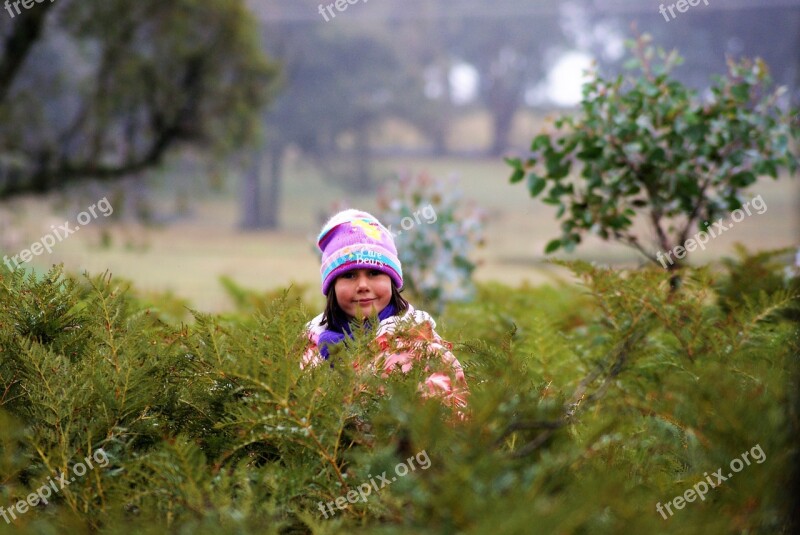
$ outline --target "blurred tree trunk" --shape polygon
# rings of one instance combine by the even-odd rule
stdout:
[[[516,97],[505,92],[504,94],[490,97],[493,129],[492,138],[492,145],[490,149],[490,156],[501,156],[504,151],[508,149],[511,130],[514,116],[520,104]]]
[[[53,3],[46,3],[42,6],[37,6],[37,9],[24,11],[5,40],[0,59],[0,104],[4,101],[12,84],[25,63],[29,53],[33,47],[40,39],[47,18],[48,12],[52,8]]]
[[[279,229],[280,225],[280,203],[283,163],[284,145],[278,142],[272,142],[254,152],[251,162],[243,178],[241,204],[241,221],[240,228],[247,230]],[[265,162],[267,165],[267,177],[266,189],[262,188],[262,176]]]
[[[245,230],[253,230],[261,228],[261,205],[260,201],[261,195],[261,170],[264,154],[263,148],[260,148],[253,153],[251,162],[243,176],[241,204],[241,210],[242,218],[240,227]]]
[[[264,228],[271,229],[278,229],[280,226],[280,202],[283,164],[284,146],[279,143],[274,143],[270,146],[269,153],[269,170],[267,190],[267,194],[264,206]]]
[[[452,67],[447,57],[443,42],[437,38],[437,63],[443,74],[442,85],[445,89],[442,96],[442,100],[439,104],[437,112],[432,119],[433,123],[432,130],[432,137],[434,156],[439,157],[445,157],[449,152],[448,143],[448,139],[454,115],[454,107],[452,89],[450,82],[450,71]]]
[[[448,125],[444,122],[436,125],[434,129],[432,138],[433,150],[433,156],[438,157],[444,157],[448,155],[449,151],[447,140],[448,139],[449,131]]]
[[[486,149],[491,156],[500,155],[509,148],[513,120],[517,111],[525,105],[524,95],[526,90],[539,84],[547,75],[547,66],[545,59],[548,55],[569,49],[571,45],[563,29],[559,7],[542,3],[543,10],[533,19],[526,17],[491,20],[465,19],[448,30],[448,49],[451,55],[475,68],[479,77],[478,89],[481,103],[491,118],[492,129],[490,145]],[[530,31],[535,26],[537,31]]]

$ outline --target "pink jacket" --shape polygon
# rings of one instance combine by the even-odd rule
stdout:
[[[416,362],[423,362],[435,357],[439,358],[447,365],[446,373],[439,371],[431,373],[424,382],[418,386],[423,397],[440,397],[445,404],[456,409],[461,409],[467,406],[468,387],[462,367],[451,351],[453,345],[442,339],[435,330],[436,323],[428,313],[410,306],[402,316],[393,316],[381,321],[378,327],[375,340],[377,355],[370,367],[373,372],[381,371],[381,376],[386,378],[395,368],[406,374]],[[307,346],[300,365],[302,370],[307,366],[316,366],[324,362],[318,347],[319,337],[326,327],[319,324],[324,314],[320,314],[306,325]],[[397,328],[407,322],[409,326],[396,332]],[[425,372],[431,368],[425,364]]]

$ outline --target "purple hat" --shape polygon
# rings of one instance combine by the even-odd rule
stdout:
[[[363,211],[350,209],[338,213],[325,224],[318,238],[317,244],[322,254],[321,276],[322,280],[322,292],[325,296],[336,277],[348,271],[359,269],[373,269],[378,270],[390,276],[398,290],[403,288],[402,270],[392,235],[373,215]]]

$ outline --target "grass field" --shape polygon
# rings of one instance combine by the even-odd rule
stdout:
[[[66,240],[56,245],[52,253],[33,258],[32,265],[40,271],[62,261],[69,271],[97,274],[107,271],[133,281],[141,290],[158,292],[171,290],[203,311],[222,311],[231,306],[217,277],[225,274],[246,287],[265,290],[296,283],[309,285],[309,296],[319,296],[318,259],[312,247],[323,217],[330,214],[333,201],[344,201],[354,207],[372,210],[377,206],[373,195],[346,197],[342,190],[327,183],[317,170],[300,160],[288,163],[282,203],[282,231],[243,233],[237,229],[238,211],[236,194],[203,197],[192,202],[191,215],[172,224],[149,228],[136,224],[90,224]],[[497,159],[402,159],[380,160],[378,176],[390,176],[395,170],[426,171],[441,179],[456,173],[467,197],[487,211],[486,244],[475,256],[481,263],[475,274],[478,280],[496,280],[515,285],[527,281],[533,284],[567,276],[561,268],[547,264],[542,251],[546,242],[559,234],[553,208],[531,199],[523,185],[509,185],[507,165]],[[710,262],[730,253],[736,241],[756,249],[797,246],[800,226],[800,184],[796,179],[762,180],[751,191],[753,195],[762,195],[768,208],[764,214],[749,216],[709,243],[706,251],[692,254],[693,263]],[[77,210],[53,212],[48,201],[33,199],[14,200],[15,220],[0,217],[0,252],[15,254],[51,231],[51,225],[75,220]],[[573,255],[555,255],[564,258],[579,258],[615,265],[637,265],[642,258],[626,247],[591,239]],[[100,229],[108,229],[112,245],[100,248]]]

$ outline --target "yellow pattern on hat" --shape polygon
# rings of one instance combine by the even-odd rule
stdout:
[[[362,229],[362,230],[368,237],[378,241],[381,239],[381,234],[380,227],[371,223],[369,220],[361,218],[363,219],[355,219],[351,222],[351,226],[357,227]]]

